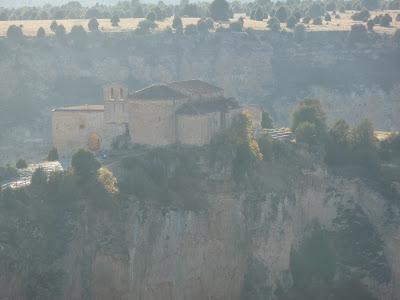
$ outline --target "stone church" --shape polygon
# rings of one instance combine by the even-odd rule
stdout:
[[[168,83],[156,84],[130,94],[126,86],[119,84],[113,84],[104,87],[104,105],[84,105],[58,108],[53,110],[52,123],[53,143],[62,157],[68,156],[80,149],[88,149],[95,152],[109,149],[122,138],[128,138],[133,143],[154,146],[159,146],[177,143],[192,145],[201,145],[208,144],[216,133],[223,128],[229,127],[233,119],[240,114],[242,110],[237,101],[232,98],[225,98],[223,89],[199,80],[191,80]],[[261,123],[261,110],[253,110],[253,117],[258,127]]]

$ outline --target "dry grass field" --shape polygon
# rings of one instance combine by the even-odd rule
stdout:
[[[350,31],[351,25],[363,22],[354,21],[350,18],[354,11],[350,11],[340,14],[341,18],[337,19],[332,15],[332,21],[328,23],[324,21],[322,25],[314,25],[312,24],[306,25],[308,31]],[[23,31],[26,36],[35,36],[39,27],[43,27],[46,31],[47,34],[51,34],[50,25],[53,20],[27,20],[23,21],[0,21],[0,36],[5,36],[9,26],[14,24],[19,26],[23,25]],[[105,32],[126,32],[135,30],[139,22],[144,19],[136,18],[121,19],[120,27],[112,27],[109,19],[99,19],[100,29]],[[393,34],[397,28],[400,28],[400,22],[396,21],[396,16],[400,11],[393,11],[383,11],[371,12],[372,18],[376,15],[388,13],[392,16],[393,20],[391,27],[386,28],[381,26],[376,25],[374,28],[375,32],[382,33]],[[82,25],[87,29],[88,19],[70,19],[68,20],[58,20],[58,24],[63,24],[68,32],[69,32],[73,25]],[[244,28],[252,28],[256,30],[268,30],[267,25],[267,20],[261,21],[256,21],[245,18]],[[172,25],[172,18],[168,18],[161,22],[157,22],[158,26],[158,30],[162,30]],[[197,23],[198,18],[182,18],[184,26]],[[222,26],[227,27],[229,23],[223,23],[216,26]],[[281,23],[281,27],[287,29],[285,23]],[[234,19],[238,19],[241,15],[237,14]]]

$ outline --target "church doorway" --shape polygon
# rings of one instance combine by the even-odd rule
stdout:
[[[93,152],[101,150],[100,149],[101,145],[101,141],[100,136],[96,133],[92,133],[89,135],[88,142],[88,146],[89,150],[93,151]]]

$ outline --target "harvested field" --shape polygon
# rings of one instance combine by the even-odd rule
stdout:
[[[25,20],[21,21],[0,21],[0,36],[5,36],[8,28],[11,25],[22,25],[24,34],[27,36],[35,36],[39,27],[43,27],[47,34],[52,34],[50,27],[52,20]],[[354,11],[347,11],[346,13],[340,14],[341,19],[337,19],[332,15],[332,21],[327,23],[324,20],[322,25],[315,25],[311,24],[306,25],[307,31],[350,31],[351,25],[364,22],[354,21],[350,18]],[[99,19],[100,29],[105,32],[128,32],[136,29],[139,22],[144,19],[138,18],[126,18],[121,20],[119,27],[112,27],[109,19]],[[376,15],[388,13],[392,16],[393,20],[391,27],[384,27],[377,25],[373,29],[378,33],[382,33],[393,34],[397,28],[400,28],[400,22],[396,21],[396,16],[400,11],[390,10],[392,11],[375,11],[371,12],[372,19]],[[87,25],[89,20],[85,19],[71,19],[67,20],[58,20],[57,22],[65,26],[68,33],[74,25],[83,25],[87,31],[88,30]],[[261,21],[250,20],[249,18],[245,18],[244,27],[259,30],[268,30],[267,25],[267,20]],[[172,18],[167,18],[161,22],[157,22],[158,26],[158,30],[162,30],[172,25]],[[182,18],[184,26],[197,23],[198,18]],[[228,22],[215,26],[228,26]],[[286,24],[282,22],[281,27],[291,31],[286,28]],[[234,20],[238,19],[242,15],[236,14]]]

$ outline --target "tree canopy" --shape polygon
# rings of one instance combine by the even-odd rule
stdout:
[[[215,20],[216,21],[227,21],[230,17],[230,10],[229,3],[225,0],[215,0],[210,4],[209,9],[211,18]]]

